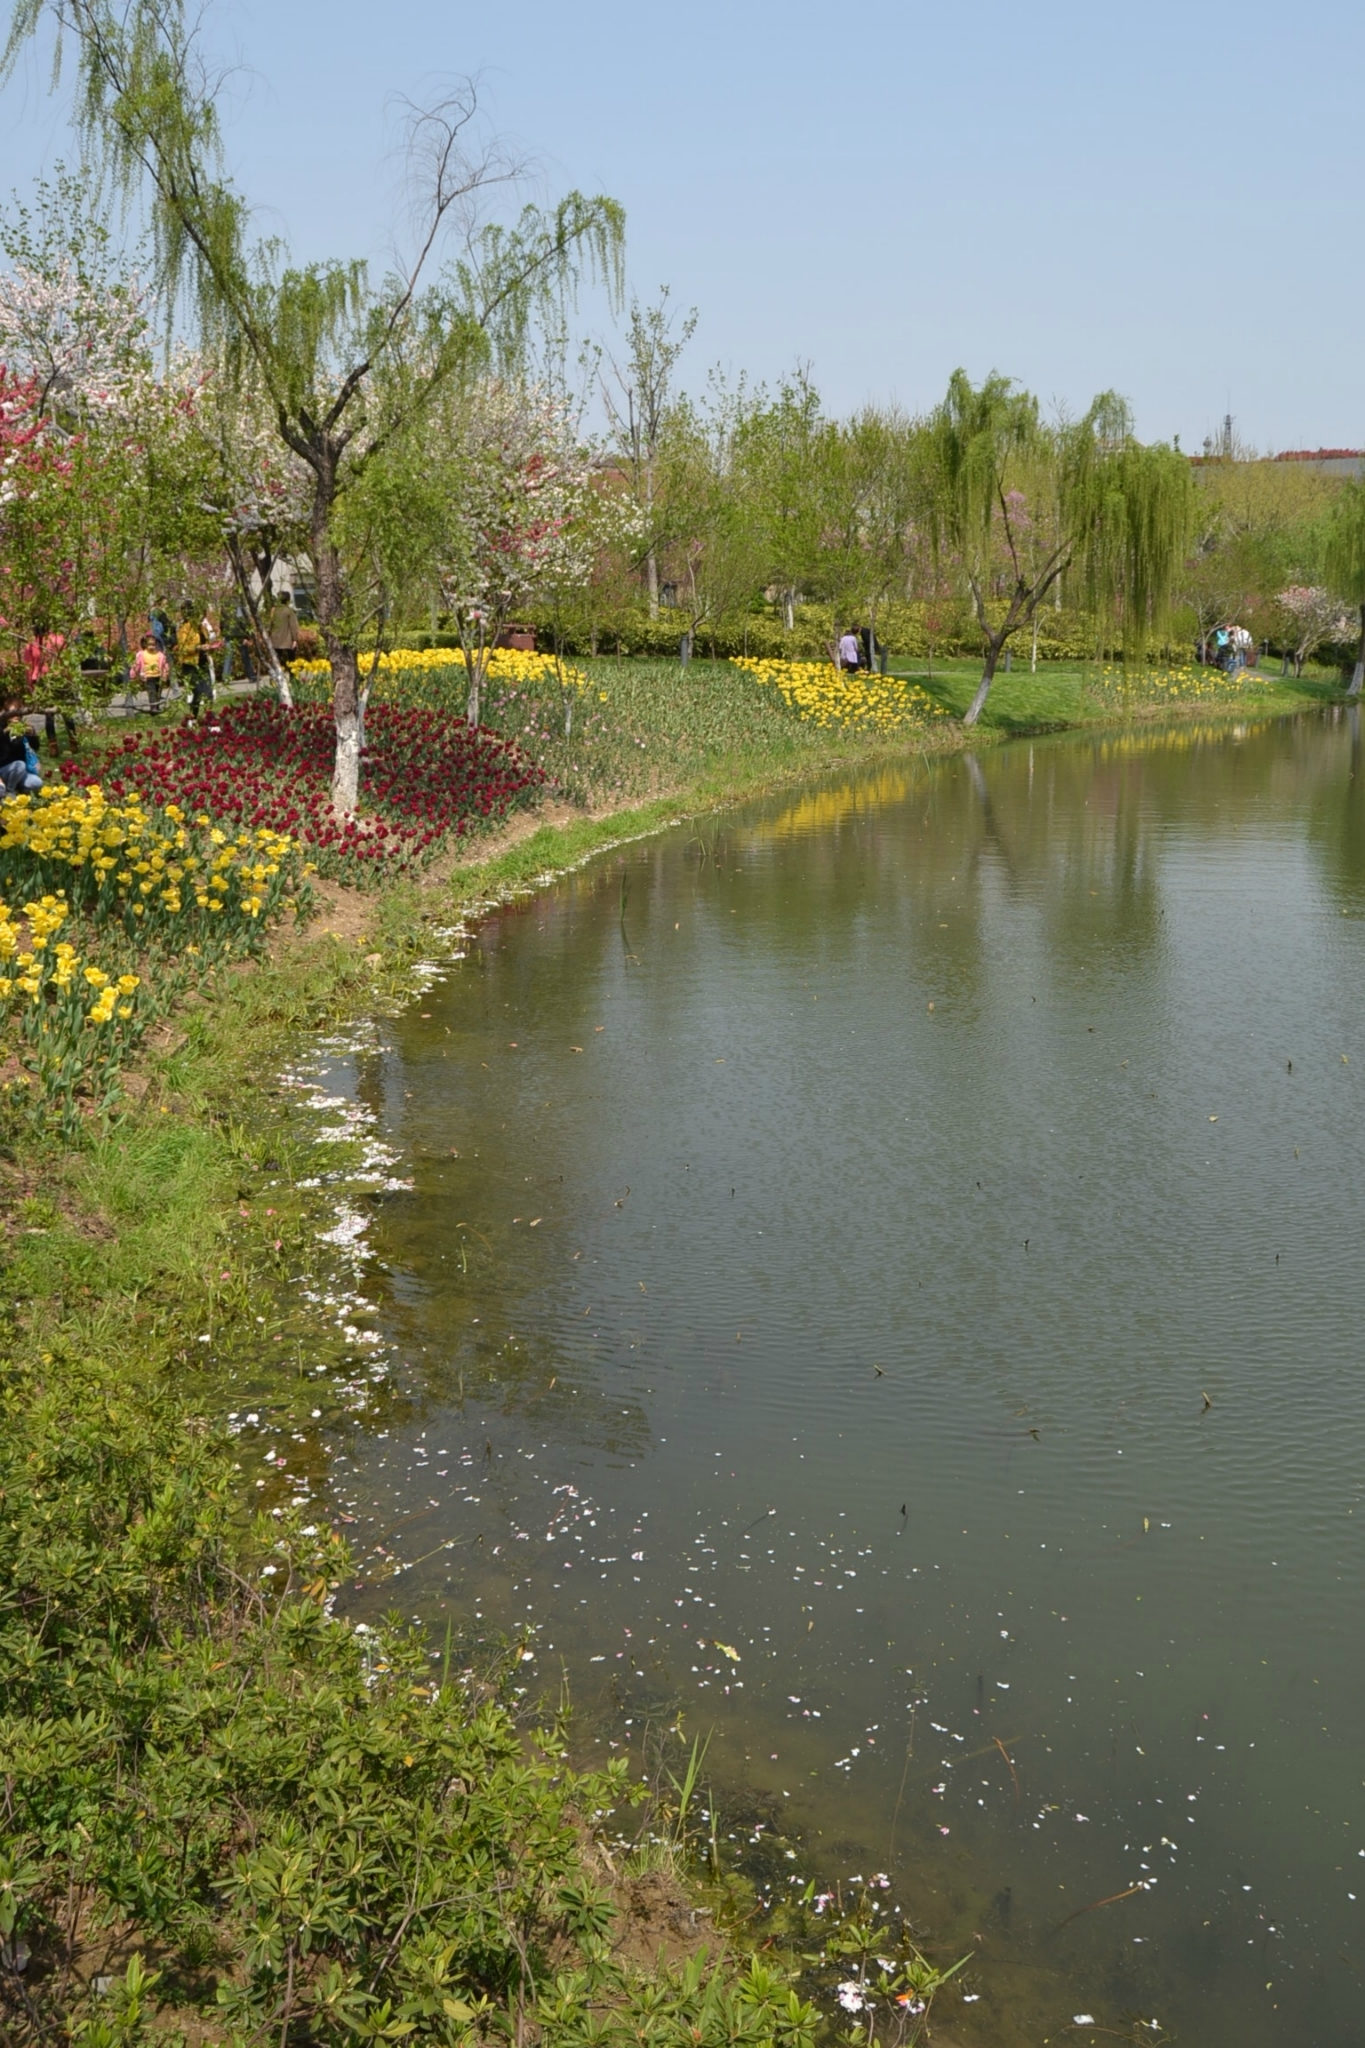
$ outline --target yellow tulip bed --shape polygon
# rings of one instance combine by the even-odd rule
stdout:
[[[155,1016],[182,990],[219,962],[259,951],[271,921],[302,902],[307,874],[293,841],[276,831],[222,832],[202,813],[192,820],[175,805],[156,813],[137,801],[110,802],[96,783],[80,789],[57,783],[33,795],[13,796],[0,805],[0,1026],[10,1064],[6,1094],[32,1108],[57,1111],[69,1125],[81,1099],[99,1108],[112,1099],[118,1069]]]
[[[1266,685],[1268,679],[1257,670],[1244,668],[1233,675],[1215,667],[1190,662],[1148,667],[1137,663],[1130,669],[1119,663],[1104,664],[1090,685],[1096,695],[1121,703],[1130,700],[1152,703],[1214,703],[1243,697]]]
[[[810,662],[736,657],[732,664],[779,692],[786,703],[805,720],[826,729],[865,729],[894,730],[949,715],[918,685],[860,670],[852,675],[839,671],[831,662]]]
[[[590,686],[584,672],[568,663],[560,664],[549,654],[502,648],[490,651],[485,678],[492,685],[509,684],[538,689],[565,684],[583,692]],[[371,700],[401,695],[406,702],[411,694],[392,687],[404,681],[415,682],[444,670],[465,669],[464,655],[458,648],[397,649],[380,655]],[[330,665],[325,658],[294,663],[291,672],[294,677],[309,680],[330,679]],[[369,661],[362,656],[360,666],[362,681],[368,672]]]

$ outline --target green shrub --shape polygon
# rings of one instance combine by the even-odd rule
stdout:
[[[694,648],[698,656],[726,659],[745,655],[758,658],[819,659],[828,654],[836,623],[828,603],[797,606],[791,630],[777,611],[769,609],[700,627]],[[895,665],[982,654],[982,633],[969,604],[957,598],[932,604],[922,600],[884,602],[877,610],[877,631]],[[577,657],[624,654],[656,659],[677,657],[687,620],[681,612],[664,610],[652,621],[643,607],[599,627],[594,648],[591,631],[582,625],[562,631],[562,652]],[[1038,612],[1038,653],[1040,660],[1077,664],[1095,661],[1103,638],[1091,614],[1045,605]],[[553,616],[533,611],[527,615],[542,650],[554,645]],[[448,636],[412,633],[403,637],[412,646],[443,645]],[[1012,639],[1017,658],[1032,649],[1032,628],[1024,627]],[[1161,660],[1184,649],[1182,644],[1153,646],[1148,653]],[[1003,615],[1003,602],[987,607],[993,619]],[[868,619],[861,615],[850,623],[865,625]],[[1117,651],[1104,644],[1106,656]]]

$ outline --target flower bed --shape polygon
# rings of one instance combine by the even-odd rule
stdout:
[[[1263,671],[1246,667],[1231,673],[1210,665],[1184,664],[1134,664],[1106,663],[1089,682],[1093,696],[1122,705],[1130,703],[1215,703],[1220,700],[1239,699],[1266,687],[1272,679]]]
[[[4,1092],[43,1114],[53,1109],[71,1126],[80,1102],[99,1109],[112,1100],[120,1067],[151,1021],[209,966],[258,951],[270,923],[306,898],[306,871],[292,839],[268,828],[242,829],[235,836],[173,805],[156,815],[136,801],[117,803],[94,783],[82,789],[58,784],[0,805],[0,1023],[11,1065]]]
[[[582,691],[590,687],[584,671],[568,662],[559,664],[551,654],[499,648],[489,652],[484,680],[490,684],[510,683],[533,687],[566,686]],[[382,700],[389,685],[457,672],[459,685],[467,688],[467,674],[463,653],[458,649],[397,649],[379,655],[372,701]],[[324,658],[293,663],[291,672],[296,679],[330,681],[330,665]],[[368,661],[362,656],[360,663],[362,677],[368,669]]]
[[[825,728],[890,730],[949,715],[918,685],[860,670],[852,674],[839,671],[829,662],[809,662],[735,657],[733,665],[778,690],[786,703],[804,719]]]
[[[291,713],[261,699],[230,709],[211,721],[127,736],[102,761],[102,782],[109,792],[208,813],[224,823],[283,831],[302,841],[321,872],[353,880],[412,869],[427,862],[449,836],[498,821],[534,796],[547,777],[511,744],[429,709],[372,703],[367,716],[361,783],[362,813],[354,819],[337,820],[329,802],[336,733],[329,708],[306,703]]]

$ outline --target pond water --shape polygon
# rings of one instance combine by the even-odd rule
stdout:
[[[1359,1617],[1365,1506],[1365,1151],[1365,790],[1359,724],[1345,713],[1241,729],[1033,743],[839,781],[626,847],[482,925],[461,964],[360,1058],[337,1057],[327,1084],[367,1102],[415,1179],[373,1226],[381,1330],[419,1389],[412,1421],[350,1443],[331,1480],[358,1536],[411,1568],[347,1596],[357,1619],[388,1608],[535,1631],[535,1678],[554,1691],[563,1666],[593,1755],[681,1704],[688,1730],[715,1731],[707,1767],[802,1844],[777,1872],[844,1881],[882,1869],[943,1957],[975,1948],[974,2002],[942,2005],[946,2039],[995,2044],[1090,2037],[1078,2012],[1126,2038],[1174,2037],[1216,2048],[1359,2041],[1365,1916],[1365,1636]]]

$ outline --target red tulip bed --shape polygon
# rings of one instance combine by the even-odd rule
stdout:
[[[204,722],[129,735],[98,757],[85,753],[61,764],[67,780],[98,781],[111,799],[136,795],[153,807],[176,803],[192,813],[206,812],[221,825],[265,826],[297,837],[323,874],[359,882],[421,867],[447,840],[499,822],[512,810],[533,801],[548,777],[510,742],[484,731],[471,732],[462,720],[419,708],[372,704],[367,715],[358,818],[339,820],[331,813],[330,792],[335,736],[330,707],[304,705],[289,713],[271,700],[232,707]]]

